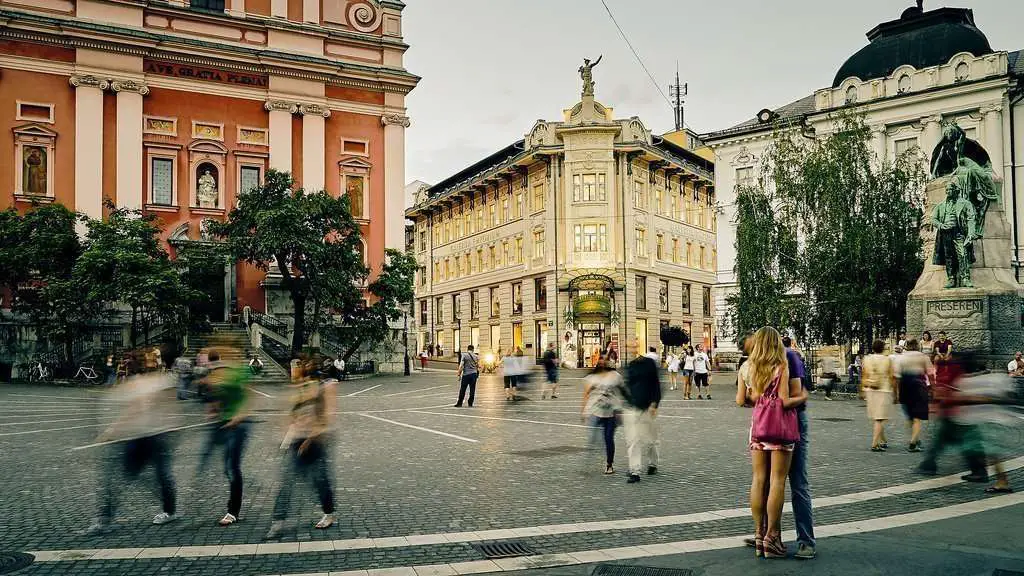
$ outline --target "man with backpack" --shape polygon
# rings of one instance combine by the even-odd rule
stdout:
[[[460,389],[458,399],[454,407],[462,407],[468,387],[469,391],[468,406],[472,408],[475,398],[476,386],[479,375],[478,358],[474,351],[474,345],[467,346],[467,351],[461,354],[457,374],[460,380]]]

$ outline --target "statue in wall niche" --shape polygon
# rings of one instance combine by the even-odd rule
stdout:
[[[216,208],[218,197],[216,180],[208,168],[198,179],[197,194],[198,206],[204,208]]]
[[[971,279],[971,266],[975,260],[973,243],[977,236],[977,214],[973,203],[968,199],[960,179],[955,178],[949,181],[946,190],[946,199],[935,207],[932,219],[936,232],[935,249],[933,259],[933,264],[945,266],[947,278],[946,288],[973,287]]]
[[[583,82],[582,96],[594,96],[594,88],[595,84],[593,78],[592,69],[597,66],[604,55],[600,55],[597,60],[592,63],[589,59],[584,58],[584,64],[578,69]]]
[[[967,137],[963,129],[954,123],[946,123],[943,128],[943,135],[933,152],[931,160],[931,174],[933,178],[948,176],[957,181],[961,192],[972,205],[976,214],[974,237],[979,239],[983,236],[986,213],[991,202],[999,199],[1000,185],[996,180],[989,156],[981,145]]]

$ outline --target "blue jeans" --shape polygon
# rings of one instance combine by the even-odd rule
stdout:
[[[808,417],[806,411],[798,411],[798,424],[800,435],[800,439],[795,448],[789,473],[793,513],[799,542],[813,547],[816,543],[813,530],[813,524],[812,503],[807,472],[808,442]]]

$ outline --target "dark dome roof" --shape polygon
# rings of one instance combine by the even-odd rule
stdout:
[[[844,63],[835,76],[833,88],[851,76],[864,80],[889,76],[898,66],[908,64],[918,69],[947,63],[956,53],[967,52],[979,56],[993,52],[987,38],[975,25],[972,10],[959,8],[943,8],[923,13],[914,7],[905,11],[900,19],[881,24],[866,34],[870,43],[852,56]]]

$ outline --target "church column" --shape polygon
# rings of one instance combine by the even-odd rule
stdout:
[[[921,124],[923,128],[922,139],[920,143],[920,147],[925,156],[930,159],[933,150],[941,138],[941,127],[942,115],[933,115],[921,119]]]
[[[265,108],[269,113],[269,168],[284,172],[292,172],[292,115],[298,111],[297,105],[291,102],[279,100],[270,100],[265,103]]]
[[[287,3],[288,5],[288,0],[271,0],[271,13],[272,17],[287,18],[288,12]]]
[[[303,104],[299,106],[299,111],[302,115],[302,176],[301,181],[304,189],[312,191],[322,190],[325,186],[325,119],[330,116],[331,111],[317,104]]]
[[[245,0],[229,0],[228,6],[226,12],[233,16],[244,16],[245,12]]]
[[[131,80],[113,80],[110,87],[116,94],[116,176],[117,206],[131,209],[141,209],[144,203],[143,182],[143,96],[149,93],[149,89],[145,84]]]
[[[75,202],[74,209],[93,219],[102,219],[102,210],[103,92],[108,86],[108,82],[91,75],[75,75],[70,78],[70,83],[76,90],[75,129]],[[80,231],[84,231],[84,224],[80,224]]]
[[[404,190],[405,168],[405,129],[411,125],[408,117],[397,113],[382,116],[381,121],[384,127],[384,145],[385,149],[384,168],[385,202],[384,210],[385,218],[385,247],[404,251]]]

